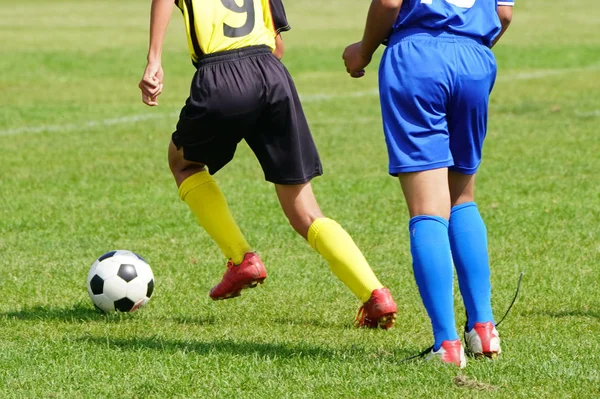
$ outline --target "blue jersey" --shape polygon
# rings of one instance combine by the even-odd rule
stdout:
[[[514,5],[514,0],[404,0],[397,20],[393,28],[393,32],[414,28],[448,32],[471,37],[481,40],[485,44],[489,47],[502,28],[497,13],[497,5],[506,5],[510,6]]]

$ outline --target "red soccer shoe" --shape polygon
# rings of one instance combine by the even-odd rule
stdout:
[[[396,317],[397,308],[389,290],[387,288],[383,287],[372,292],[370,299],[361,306],[356,317],[356,321],[357,327],[375,328],[379,327],[383,329],[390,329],[394,324]]]
[[[227,269],[223,276],[221,282],[212,288],[209,295],[213,300],[220,300],[232,298],[239,296],[241,291],[246,288],[253,288],[263,283],[267,276],[266,270],[258,255],[255,252],[245,253],[244,259],[241,264],[235,265],[231,259],[227,264]]]

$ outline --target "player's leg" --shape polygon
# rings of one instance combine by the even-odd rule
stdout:
[[[465,45],[459,46],[459,52],[465,61],[460,64],[464,69],[455,87],[453,110],[448,119],[451,139],[451,148],[455,162],[449,173],[449,181],[452,204],[449,233],[453,257],[460,288],[467,314],[467,322],[465,328],[465,342],[468,350],[478,356],[488,356],[493,357],[500,353],[500,341],[495,326],[491,303],[491,286],[486,227],[475,202],[475,174],[480,163],[482,147],[487,127],[487,114],[489,94],[493,85],[496,70],[495,61],[490,51],[483,46]]]
[[[255,254],[241,232],[230,211],[226,199],[216,183],[203,164],[186,161],[183,157],[181,149],[177,150],[176,146],[171,142],[169,146],[169,165],[177,184],[180,198],[185,201],[197,219],[199,223],[217,244],[225,256],[229,259],[226,271],[220,283],[211,289],[210,296],[214,299],[226,299],[238,296],[242,289],[255,286],[263,282],[267,276],[265,268],[257,254]]]
[[[409,224],[410,241],[415,279],[424,304],[432,323],[434,338],[434,351],[439,350],[444,341],[451,341],[459,339],[455,325],[453,302],[453,272],[449,238],[448,237],[448,220],[450,212],[450,196],[448,190],[447,168],[441,168],[426,171],[398,174],[411,218]]]
[[[474,191],[475,175],[467,175],[456,172],[449,172],[449,178],[452,196],[452,207],[449,232],[454,262],[457,272],[461,292],[467,313],[467,331],[472,330],[477,322],[483,323],[494,322],[491,305],[491,289],[486,227],[474,200]]]
[[[453,270],[448,231],[448,220],[450,212],[450,199],[447,169],[453,162],[449,147],[448,127],[446,117],[447,94],[452,83],[447,79],[451,74],[444,56],[444,44],[440,45],[431,37],[417,37],[390,43],[383,55],[379,71],[380,95],[385,135],[389,158],[389,174],[399,177],[411,218],[409,224],[410,243],[414,275],[424,305],[431,320],[434,338],[432,354],[444,361],[461,366],[465,364],[464,354],[455,325],[453,293]]]
[[[242,139],[246,128],[255,124],[258,117],[255,110],[260,106],[261,88],[256,82],[261,80],[260,71],[253,72],[251,60],[257,49],[247,49],[210,55],[199,61],[199,68],[193,80],[190,97],[182,111],[169,151],[169,163],[179,187],[179,195],[189,206],[201,225],[215,241],[229,260],[226,271],[220,283],[211,289],[210,295],[212,299],[225,299],[238,296],[242,289],[255,286],[266,278],[266,271],[257,254],[253,252],[232,216],[224,196],[211,175],[217,172],[233,158],[238,142]],[[227,84],[232,82],[242,82],[243,86]]]
[[[393,326],[396,310],[396,306],[389,292],[379,281],[360,250],[351,237],[337,222],[324,216],[319,207],[310,183],[294,185],[286,185],[276,184],[277,194],[284,213],[292,226],[328,263],[332,272],[345,284],[364,305],[364,319],[359,321],[360,326],[389,328]]]
[[[487,232],[485,224],[474,201],[474,195],[475,175],[468,175],[457,172],[450,172],[449,177],[453,206],[451,212],[449,234],[454,262],[467,315],[467,322],[465,326],[465,339],[468,350],[478,356],[486,356],[493,357],[501,352],[498,332],[495,328],[495,324],[491,304],[491,289],[490,272],[487,242]]]
[[[196,217],[199,223],[217,244],[228,259],[232,259],[235,264],[240,264],[243,260],[246,253],[251,252],[251,248],[241,232],[231,213],[225,198],[214,179],[208,172],[203,164],[187,161],[183,157],[183,149],[178,150],[172,141],[169,145],[169,165],[177,184],[180,198],[185,201]]]
[[[334,274],[340,278],[365,305],[365,309],[369,315],[358,324],[373,327],[381,326],[385,328],[391,327],[396,311],[396,307],[390,294],[377,279],[361,252],[348,234],[339,224],[323,215],[316,200],[309,182],[313,178],[322,174],[322,166],[293,82],[281,62],[270,56],[262,60],[269,94],[262,119],[255,134],[247,136],[246,140],[256,155],[264,171],[266,180],[275,183],[277,194],[284,212],[295,230],[305,238],[328,262]],[[376,304],[370,301],[372,295]]]

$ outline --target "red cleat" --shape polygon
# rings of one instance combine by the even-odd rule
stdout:
[[[389,290],[384,287],[373,291],[369,300],[360,307],[356,319],[357,327],[375,328],[379,327],[383,329],[390,329],[394,324],[396,317],[397,308]]]
[[[263,283],[267,276],[266,270],[258,255],[255,252],[245,253],[244,259],[241,264],[235,265],[230,259],[227,264],[227,269],[220,283],[211,289],[209,296],[214,300],[220,300],[232,298],[239,296],[241,291],[246,288],[253,288]]]

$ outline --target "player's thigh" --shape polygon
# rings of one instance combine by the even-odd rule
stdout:
[[[451,81],[449,73],[448,61],[439,43],[415,40],[400,42],[386,50],[381,61],[379,73],[380,97],[384,131],[389,157],[389,172],[393,175],[451,166],[452,160],[449,148],[448,128],[446,118],[449,87]]]
[[[457,65],[461,68],[457,72],[457,80],[452,94],[452,98],[448,120],[450,136],[450,147],[454,161],[454,165],[451,170],[465,174],[475,174],[481,162],[483,145],[487,130],[489,96],[496,78],[496,65],[494,57],[490,50],[483,45],[469,44],[457,46],[457,51],[460,61]]]
[[[227,60],[227,54],[224,54],[225,59],[200,65],[194,77],[189,97],[181,112],[176,131],[172,135],[173,142],[178,149],[182,149],[184,159],[207,165],[211,173],[215,173],[224,166],[233,158],[238,144],[247,133],[252,130],[260,117],[261,97],[263,91],[260,69],[255,66],[251,57],[232,60]]]
[[[272,56],[262,64],[267,93],[261,116],[255,131],[246,137],[247,142],[255,154],[261,165],[267,181],[282,185],[303,184],[322,174],[322,167],[317,149],[315,144],[294,84],[288,72],[280,61]]]

